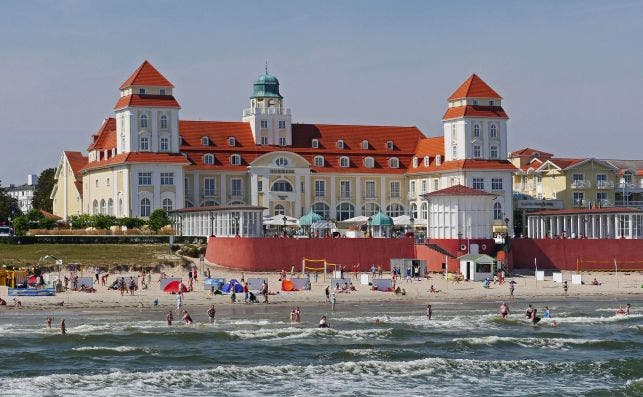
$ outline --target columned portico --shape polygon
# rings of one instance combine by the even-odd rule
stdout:
[[[559,210],[551,210],[528,214],[528,238],[581,238],[604,239],[612,238],[623,239],[643,239],[643,210],[632,208],[623,208],[612,207],[606,208]]]

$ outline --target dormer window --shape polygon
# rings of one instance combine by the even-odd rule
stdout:
[[[235,137],[228,137],[228,145],[232,147],[236,146],[236,141]]]
[[[350,161],[348,157],[346,156],[341,156],[340,159],[340,167],[344,168],[348,168],[350,165]]]
[[[146,94],[146,92],[145,88],[139,88],[139,94]]]
[[[230,156],[230,164],[233,165],[241,165],[241,156],[237,154],[234,154]]]
[[[480,128],[479,124],[475,123],[473,129],[473,137],[477,138],[480,137]]]
[[[425,168],[426,166],[427,168],[430,164],[430,158],[429,156],[425,156],[423,160]]]
[[[441,155],[436,155],[435,160],[435,162],[436,166],[440,166],[441,164]]]
[[[168,127],[167,116],[165,115],[161,115],[160,120],[160,128],[163,129],[167,129]]]
[[[393,157],[389,159],[389,167],[392,168],[399,168],[399,159],[395,157]]]
[[[280,157],[276,159],[275,164],[280,167],[284,167],[288,165],[288,160],[284,157]]]
[[[340,139],[340,140],[337,141],[336,146],[339,149],[344,149],[344,141]]]
[[[361,143],[361,148],[364,150],[368,150],[369,148],[369,142],[367,140],[363,140]]]
[[[140,117],[140,122],[139,124],[141,129],[146,129],[148,126],[148,118],[146,114],[142,114]]]
[[[392,140],[390,140],[386,142],[386,146],[387,150],[393,150],[394,148],[394,144]]]
[[[311,143],[311,147],[314,148],[319,148],[319,143],[318,139],[312,139]]]
[[[472,102],[473,105],[478,105],[479,103],[477,99],[473,99]]]
[[[418,164],[418,159],[417,157],[413,157],[412,162],[413,168],[417,168]]]
[[[205,154],[203,157],[203,163],[206,165],[213,165],[214,163],[214,155],[212,154]]]
[[[204,135],[201,139],[201,144],[204,146],[209,146],[210,144],[210,142],[209,137],[205,136]]]
[[[323,167],[325,163],[324,158],[323,156],[315,156],[314,159],[314,166],[319,167]]]
[[[166,95],[166,90],[162,88],[159,90],[159,95]]]
[[[373,157],[365,157],[364,160],[364,166],[367,168],[374,168],[374,161]]]

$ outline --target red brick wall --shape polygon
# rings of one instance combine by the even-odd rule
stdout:
[[[300,270],[302,258],[319,259],[325,259],[329,262],[346,265],[346,269],[352,271],[352,265],[359,264],[361,271],[368,271],[373,263],[381,266],[385,269],[389,269],[391,258],[415,258],[415,245],[413,239],[408,238],[392,239],[368,238],[344,238],[334,239],[330,238],[308,239],[276,238],[238,238],[209,237],[206,255],[206,260],[221,266],[252,271],[278,271],[284,269],[288,271],[294,265],[296,270]]]
[[[643,240],[591,239],[514,239],[508,257],[508,262],[516,268],[534,268],[534,258],[537,258],[538,269],[577,270],[577,265],[582,270],[607,270],[614,269],[614,259],[616,259],[620,270],[632,269],[643,270]]]

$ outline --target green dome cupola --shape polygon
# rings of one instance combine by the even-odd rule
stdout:
[[[253,85],[253,91],[251,99],[260,98],[277,98],[281,99],[283,98],[279,92],[279,83],[278,79],[274,76],[269,74],[267,66],[266,64],[265,73],[259,76],[256,80]]]

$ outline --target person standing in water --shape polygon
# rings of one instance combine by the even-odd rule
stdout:
[[[299,306],[297,306],[295,310],[295,320],[297,323],[301,322],[301,311]]]
[[[515,284],[513,281],[509,283],[509,286],[510,296],[512,299],[514,298]]]
[[[180,312],[182,305],[182,296],[179,292],[177,295],[176,302],[176,309],[177,313],[181,313]]]
[[[211,305],[207,312],[208,317],[211,324],[214,324],[215,320],[216,310],[214,305]]]
[[[332,311],[335,311],[336,301],[336,295],[334,291],[331,295],[330,301],[332,306]]]
[[[545,306],[545,309],[543,314],[543,318],[551,318],[550,310],[549,310],[548,306]]]
[[[53,319],[51,316],[49,316],[46,321],[47,328],[51,328],[52,323]]]
[[[330,328],[330,324],[327,320],[327,318],[324,314],[324,316],[322,316],[319,322],[319,328]]]
[[[499,311],[502,319],[505,319],[509,313],[509,309],[507,304],[504,301],[500,306]]]
[[[170,326],[172,325],[173,317],[172,311],[170,309],[166,315],[166,317],[167,325]]]
[[[329,303],[330,303],[330,290],[328,285],[325,289],[326,302]]]
[[[65,319],[62,319],[60,326],[61,332],[62,335],[66,335],[66,328]]]
[[[567,281],[564,281],[563,286],[563,294],[566,298],[568,295],[568,285]]]
[[[541,318],[537,316],[537,309],[534,308],[531,314],[531,321],[533,325],[536,325],[541,319]]]
[[[429,319],[427,320],[431,320],[432,316],[432,305],[430,304],[428,304],[426,311],[426,317]]]
[[[192,325],[193,323],[193,321],[187,310],[183,310],[183,315],[182,319],[186,325]]]
[[[526,310],[525,315],[526,318],[532,318],[532,316],[534,309],[533,310],[531,303]]]

